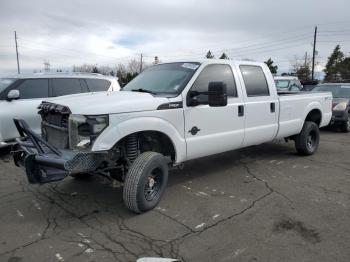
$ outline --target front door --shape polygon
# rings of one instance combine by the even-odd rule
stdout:
[[[41,132],[40,128],[41,118],[38,112],[38,107],[43,99],[49,96],[49,92],[48,79],[27,79],[22,81],[19,85],[13,88],[19,90],[20,94],[20,98],[17,100],[7,101],[3,101],[4,106],[4,110],[6,110],[6,116],[1,120],[3,136],[5,140],[13,139],[19,136],[14,124],[13,118],[17,118],[24,119],[28,124],[30,128],[37,133]]]
[[[208,107],[208,95],[199,95],[197,98],[201,105],[189,106],[185,103],[184,107],[185,121],[185,135],[187,146],[187,159],[192,159],[212,154],[228,151],[240,147],[242,144],[244,136],[244,116],[241,111],[243,104],[241,89],[236,86],[237,78],[236,80],[232,70],[231,65],[227,64],[208,64],[201,72],[190,89],[192,91],[208,91],[209,82],[223,82],[227,88],[228,102],[227,106],[219,107]]]

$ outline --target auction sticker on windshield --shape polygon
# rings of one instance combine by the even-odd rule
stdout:
[[[187,63],[183,63],[185,64],[182,64],[182,67],[194,70],[195,70],[200,66],[197,64]]]

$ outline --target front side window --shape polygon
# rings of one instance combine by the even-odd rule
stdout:
[[[20,91],[20,99],[28,99],[41,98],[45,98],[49,96],[49,94],[48,79],[26,79],[28,80],[24,80],[18,87],[14,88]]]
[[[260,66],[242,65],[241,64],[240,68],[243,78],[246,90],[247,95],[248,97],[265,96],[269,96],[269,90],[265,75],[261,67]]]
[[[57,79],[53,79],[52,84],[53,82],[53,95],[54,97],[59,96],[69,95],[71,94],[82,93],[83,91],[82,86],[81,88],[80,80],[76,78],[55,78]]]
[[[0,78],[0,94],[3,91],[17,80],[18,79],[6,78]]]
[[[149,68],[144,71],[130,82],[123,88],[123,91],[131,91],[148,92],[152,93],[156,95],[168,95],[175,96],[179,94],[184,88],[192,77],[195,72],[200,65],[199,63],[185,62],[181,62],[179,63],[172,63],[156,65]]]
[[[100,79],[85,79],[86,82],[88,86],[88,90],[91,92],[108,91],[109,88],[111,84],[108,80]]]
[[[237,97],[237,91],[233,73],[229,65],[216,64],[212,64],[205,67],[200,74],[196,80],[191,88],[191,91],[206,92],[208,91],[208,87],[210,82],[222,82],[226,85],[228,97]],[[202,95],[197,96],[198,101],[202,104],[208,103],[208,95],[204,95],[200,94]]]

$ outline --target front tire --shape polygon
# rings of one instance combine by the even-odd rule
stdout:
[[[128,209],[136,213],[142,213],[152,209],[158,204],[165,190],[168,178],[168,166],[165,157],[161,154],[154,152],[144,152],[138,156],[131,166],[125,178],[123,192],[123,199],[125,204]]]
[[[295,141],[295,146],[298,153],[298,154],[306,156],[314,154],[317,151],[319,143],[320,137],[318,125],[314,122],[306,121],[303,126],[302,131],[296,136]]]

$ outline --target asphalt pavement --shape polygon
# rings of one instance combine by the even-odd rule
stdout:
[[[319,150],[314,156],[301,157],[296,154],[293,142],[278,141],[188,162],[182,170],[176,168],[170,171],[169,184],[164,196],[157,208],[144,214],[136,215],[125,209],[122,200],[122,189],[119,184],[112,184],[100,176],[87,181],[81,181],[69,178],[61,182],[39,186],[29,185],[23,172],[13,164],[10,154],[3,151],[0,155],[0,261],[16,262],[29,261],[134,261],[143,257],[158,257],[179,259],[179,261],[318,261],[350,261],[350,135],[329,130],[322,130]]]

